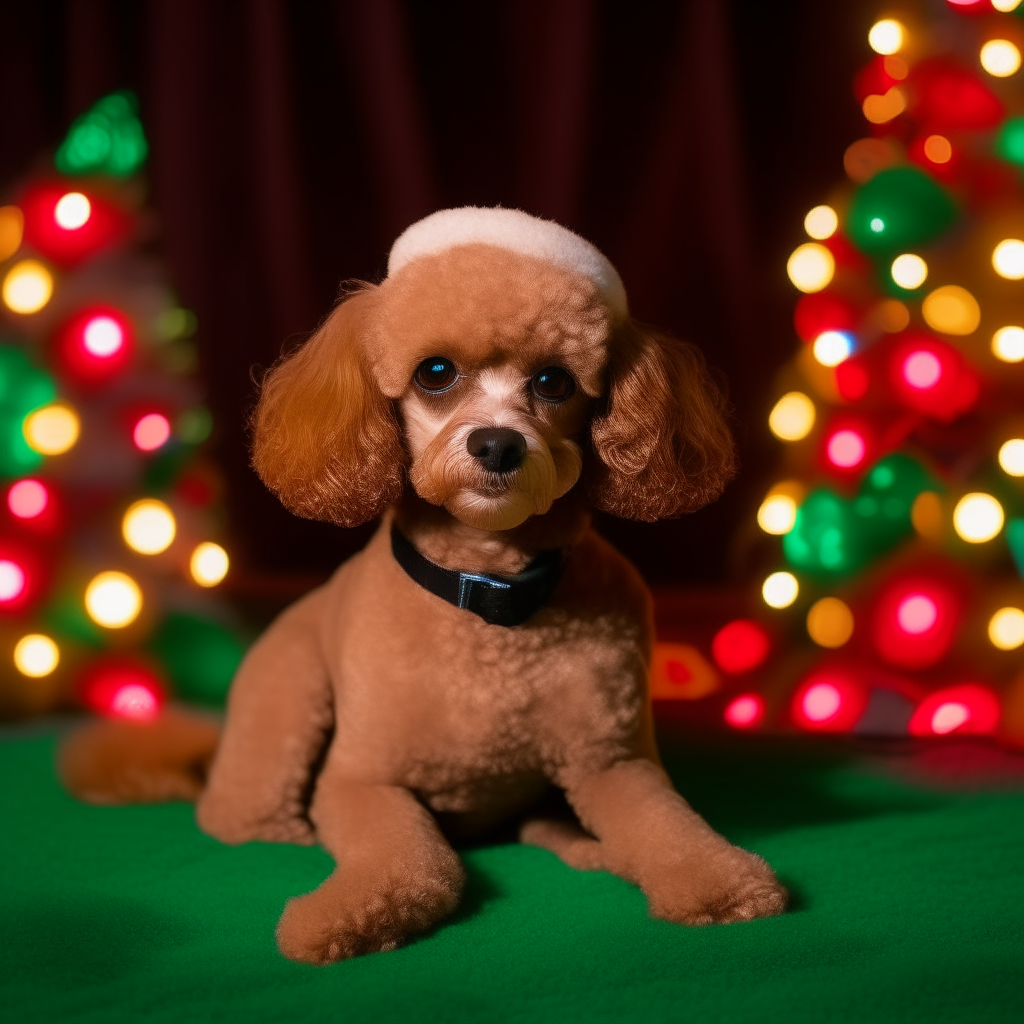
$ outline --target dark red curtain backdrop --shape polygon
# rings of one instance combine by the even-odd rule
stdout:
[[[267,573],[325,573],[364,541],[366,533],[298,521],[281,510],[247,467],[244,421],[253,396],[251,369],[272,363],[283,341],[306,335],[330,306],[341,279],[380,279],[391,240],[406,224],[441,206],[500,203],[557,219],[594,241],[618,264],[635,315],[697,342],[729,382],[745,471],[715,507],[679,521],[649,526],[606,520],[601,527],[658,584],[722,578],[729,570],[728,542],[770,475],[772,451],[764,426],[773,371],[793,350],[785,256],[800,237],[800,218],[840,177],[842,149],[863,129],[848,83],[867,53],[864,38],[872,12],[861,2],[701,0],[661,3],[621,0],[295,0],[34,0],[4,5],[0,27],[0,185],[13,186],[42,149],[56,145],[71,119],[108,90],[128,86],[138,93],[152,150],[149,173],[171,279],[199,320],[199,344],[218,426],[214,447],[227,475],[237,564],[251,579]]]

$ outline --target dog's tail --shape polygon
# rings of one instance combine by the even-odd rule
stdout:
[[[195,801],[201,792],[220,736],[221,726],[215,719],[179,707],[169,706],[152,722],[103,719],[93,720],[77,728],[64,738],[58,751],[57,766],[59,778],[71,794],[86,802],[97,804],[153,803],[177,800]]]

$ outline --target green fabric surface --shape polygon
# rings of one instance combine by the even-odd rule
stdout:
[[[186,804],[101,809],[77,804],[57,787],[52,769],[54,737],[45,735],[0,742],[0,806],[3,1014],[5,1022],[250,1022],[751,1021],[997,1022],[1024,1019],[1024,797],[1020,792],[944,793],[910,787],[835,756],[667,751],[669,768],[689,800],[731,839],[766,856],[795,894],[795,908],[779,919],[692,930],[649,919],[639,892],[605,873],[576,873],[545,852],[515,845],[480,847],[464,853],[471,880],[464,907],[452,921],[401,949],[319,969],[290,963],[276,953],[272,929],[286,897],[315,888],[332,866],[318,849],[256,844],[230,849],[200,834]]]

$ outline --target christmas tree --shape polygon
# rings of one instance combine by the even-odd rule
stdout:
[[[741,540],[747,564],[762,567],[747,615],[721,624],[707,651],[662,647],[655,668],[655,696],[710,697],[718,723],[741,729],[770,728],[904,735],[998,733],[1024,742],[1024,192],[1024,95],[1020,72],[1024,22],[1020,0],[951,1],[884,15],[866,33],[873,56],[853,82],[869,131],[842,156],[846,179],[805,216],[805,239],[788,258],[788,277],[800,294],[793,319],[801,349],[777,380],[767,426],[783,446],[778,474],[756,514],[758,527]]]
[[[231,608],[215,590],[228,573],[221,477],[202,447],[214,428],[197,375],[196,318],[178,304],[155,252],[159,221],[145,203],[147,143],[131,93],[108,95],[74,123],[51,161],[12,190],[9,204],[0,208],[0,524],[0,716],[13,717],[83,706],[101,713],[144,720],[154,718],[168,696],[215,703],[221,701],[244,647]]]

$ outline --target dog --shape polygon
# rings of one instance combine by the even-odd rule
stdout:
[[[517,819],[521,841],[548,849],[576,870],[607,870],[641,887],[653,916],[689,926],[781,914],[787,894],[765,861],[718,836],[675,790],[659,762],[647,689],[653,639],[651,596],[636,570],[591,528],[592,509],[647,522],[692,511],[716,498],[733,472],[734,459],[721,396],[696,349],[633,322],[618,272],[595,247],[561,226],[511,209],[464,208],[437,212],[407,229],[391,250],[386,280],[349,292],[310,339],[266,375],[254,417],[253,466],[271,491],[296,515],[350,527],[381,517],[369,545],[278,618],[249,651],[232,684],[225,725],[196,808],[199,827],[226,844],[258,840],[323,845],[338,865],[319,889],[288,901],[276,930],[279,949],[292,960],[320,964],[394,947],[453,913],[466,877],[450,840]],[[120,791],[110,779],[87,781],[90,750],[80,744],[65,760],[64,776],[80,794]],[[562,792],[575,817],[537,811],[552,788]],[[169,791],[155,764],[149,782],[135,780],[135,797]]]

